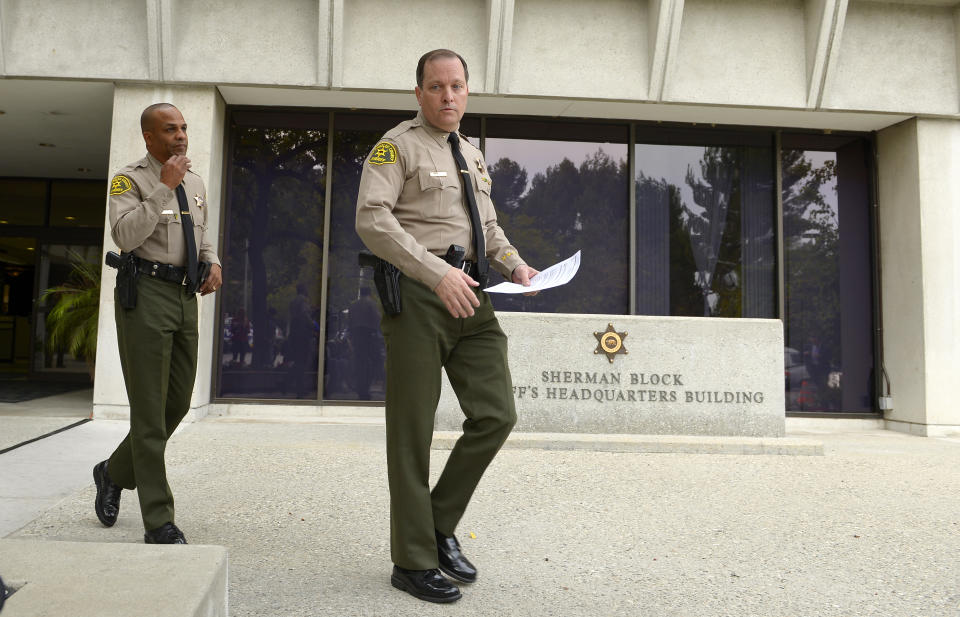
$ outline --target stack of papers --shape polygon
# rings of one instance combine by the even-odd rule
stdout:
[[[522,293],[529,293],[563,285],[571,281],[579,269],[581,254],[579,249],[573,256],[540,272],[532,278],[530,286],[525,286],[510,282],[504,282],[484,290],[489,293],[504,293],[511,294]]]

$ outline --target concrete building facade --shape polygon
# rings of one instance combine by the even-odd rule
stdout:
[[[181,0],[47,1],[0,0],[0,178],[91,178],[106,181],[114,170],[144,154],[137,124],[141,109],[162,99],[181,107],[190,126],[190,156],[207,185],[212,237],[219,238],[222,258],[231,215],[229,198],[238,112],[275,116],[321,110],[329,120],[328,163],[333,159],[336,114],[415,111],[413,68],[423,51],[444,46],[458,51],[470,62],[470,108],[488,150],[495,121],[572,123],[588,127],[623,126],[628,133],[623,163],[634,172],[642,133],[658,143],[669,131],[735,131],[770,135],[772,155],[778,163],[794,134],[800,144],[840,135],[860,139],[865,146],[863,192],[867,204],[854,235],[870,250],[870,266],[851,275],[865,283],[874,319],[864,332],[873,341],[870,365],[858,368],[870,398],[856,409],[832,408],[833,412],[881,413],[890,428],[926,435],[960,432],[960,414],[947,388],[960,366],[960,2],[952,0],[593,0],[482,0],[377,2],[370,0],[185,1]],[[196,412],[339,414],[382,414],[378,404],[333,403],[321,393],[312,400],[279,401],[272,397],[224,396],[220,385],[226,310],[212,296],[201,301],[200,365],[193,402]],[[96,415],[124,416],[126,401],[116,350],[112,271],[104,269],[94,399]],[[773,268],[779,293],[768,317],[784,319],[790,300],[785,298],[783,166],[777,164],[768,188],[777,214]],[[637,313],[636,239],[629,242],[630,299],[622,313]],[[324,306],[334,266],[326,258],[317,277],[320,305]],[[622,225],[636,227],[636,174],[630,173],[630,211]],[[320,376],[328,337],[320,323]],[[116,249],[104,224],[102,251]],[[323,210],[323,234],[330,234],[330,207]]]

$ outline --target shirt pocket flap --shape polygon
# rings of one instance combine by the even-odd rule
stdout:
[[[457,188],[459,180],[455,177],[451,177],[449,173],[443,176],[433,175],[439,172],[426,169],[420,169],[418,173],[421,190],[426,191],[432,189],[453,188]]]
[[[486,176],[474,176],[476,186],[479,191],[488,195],[490,195],[492,186],[489,180]]]

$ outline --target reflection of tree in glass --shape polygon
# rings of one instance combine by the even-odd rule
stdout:
[[[657,180],[645,175],[641,170],[636,181],[636,201],[638,213],[638,228],[640,236],[637,246],[638,309],[641,314],[685,315],[701,315],[703,299],[696,282],[696,267],[679,188],[663,179]],[[658,216],[664,203],[668,205],[668,219],[667,224]],[[667,243],[668,249],[664,255],[663,242]],[[669,272],[668,281],[664,280],[665,272]],[[664,289],[664,283],[668,284],[668,291]]]
[[[373,374],[369,374],[370,368],[358,369],[354,361],[358,345],[371,348],[366,350],[379,362],[382,357],[383,344],[378,330],[367,340],[354,343],[355,334],[347,325],[355,319],[352,306],[360,296],[360,288],[364,286],[372,288],[372,272],[368,270],[366,279],[362,277],[357,258],[358,253],[366,248],[355,231],[355,213],[360,180],[366,158],[384,131],[372,126],[370,131],[352,130],[337,130],[334,139],[333,178],[330,223],[331,227],[328,272],[324,381],[324,398],[333,400],[362,399],[382,399],[382,368],[378,368]],[[361,377],[370,381],[375,389],[364,394],[353,389],[357,379]],[[358,370],[367,371],[367,375],[357,375]]]
[[[354,131],[336,131],[334,147],[333,178],[331,209],[331,245],[328,253],[330,278],[328,284],[327,311],[329,316],[348,308],[350,304],[359,297],[360,277],[357,255],[365,247],[354,229],[357,198],[364,161],[372,148],[378,141],[382,132]]]
[[[533,297],[495,295],[494,304],[500,310],[585,313],[625,313],[627,309],[627,263],[628,247],[626,178],[628,169],[625,160],[616,161],[600,149],[578,166],[566,158],[534,176],[528,191],[524,194],[527,172],[514,161],[503,158],[490,167],[493,191],[501,227],[529,264],[542,269],[582,249],[584,255],[580,271],[571,283],[559,290],[545,292]]]
[[[688,166],[685,182],[692,189],[694,201],[701,210],[696,212],[686,204],[681,205],[697,267],[696,282],[702,292],[702,316],[741,316],[739,286],[732,283],[740,280],[740,184],[739,180],[740,164],[737,148],[707,147],[699,164],[700,176],[694,174],[692,167]]]
[[[638,300],[638,307],[654,314],[741,317],[741,309],[740,166],[740,157],[736,148],[706,147],[698,164],[700,173],[696,174],[692,165],[687,166],[685,182],[692,192],[694,205],[684,203],[681,189],[663,178],[657,180],[639,172],[636,183],[637,204],[639,225],[656,224],[658,211],[665,206],[668,210],[669,263],[663,263],[661,230],[640,228],[641,240],[637,248],[639,293],[663,294],[663,272],[669,269],[669,312],[658,299]]]
[[[782,155],[782,190],[785,255],[785,292],[788,309],[786,329],[787,345],[801,352],[815,381],[823,381],[831,367],[839,367],[841,362],[840,351],[841,321],[839,255],[839,220],[826,194],[832,184],[836,191],[837,168],[835,159],[828,159],[817,168],[803,150],[783,150]],[[821,396],[832,393],[824,388],[818,388],[821,399],[814,407],[826,408],[832,405]],[[811,357],[814,349],[816,358]]]
[[[262,368],[273,364],[274,332],[269,329],[269,306],[284,316],[295,295],[297,281],[306,283],[313,304],[319,304],[319,286],[323,231],[322,209],[324,190],[326,135],[323,131],[261,128],[236,128],[230,211],[229,243],[224,271],[231,281],[224,288],[225,312],[235,311],[249,302],[254,336],[252,366]],[[245,252],[250,266],[244,263]]]
[[[528,176],[526,171],[516,162],[507,158],[501,158],[497,163],[489,168],[489,174],[492,180],[491,197],[497,208],[505,212],[514,212],[520,205],[520,199],[526,189]]]

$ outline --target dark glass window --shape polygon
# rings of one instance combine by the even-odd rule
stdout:
[[[31,354],[31,322],[34,294],[36,255],[36,239],[31,237],[0,237],[0,363],[26,362]]]
[[[871,263],[869,241],[869,203],[865,145],[862,140],[839,137],[784,135],[781,155],[785,282],[785,379],[788,411],[825,411],[866,412],[872,409],[873,374]]]
[[[497,310],[515,311],[626,314],[629,308],[629,213],[627,159],[628,155],[628,128],[622,125],[594,125],[490,119],[487,124],[485,155],[492,181],[492,197],[498,212],[498,220],[507,237],[529,265],[541,270],[582,250],[580,270],[572,282],[562,288],[545,291],[536,296],[490,294]],[[502,278],[494,272],[490,285],[502,282]]]
[[[689,145],[637,143],[635,147],[636,190],[636,314],[656,315],[743,317],[776,317],[776,286],[774,229],[775,211],[772,148],[753,145]]]
[[[365,248],[355,230],[355,217],[360,178],[366,156],[385,132],[408,117],[404,116],[355,116],[338,114],[335,119],[329,254],[329,274],[327,302],[324,377],[324,398],[328,400],[384,400],[384,346],[379,327],[380,311],[371,271],[359,268],[358,253]]]
[[[412,114],[383,115],[363,114],[337,114],[335,118],[329,257],[323,399],[328,400],[383,401],[385,396],[384,346],[379,327],[381,310],[371,271],[359,268],[357,256],[365,247],[355,232],[355,217],[360,178],[366,156],[384,133],[403,121],[411,118]],[[465,116],[459,129],[475,143],[479,144],[479,120]]]
[[[11,179],[0,179],[0,225],[20,225],[41,226],[45,224],[46,203],[47,195],[47,180]]]
[[[637,124],[631,152],[628,124],[488,117],[483,136],[479,117],[465,117],[460,129],[476,144],[483,143],[501,227],[530,265],[541,269],[582,250],[581,271],[570,285],[534,296],[492,295],[498,310],[628,314],[631,250],[634,254],[636,314],[768,318],[785,316],[787,407],[793,411],[870,411],[872,398],[871,277],[866,155],[862,138],[836,135],[788,134],[782,138],[784,305],[778,308],[776,158],[772,132]],[[386,131],[414,114],[407,112],[336,112],[333,131],[328,137],[329,116],[324,113],[236,109],[230,113],[228,179],[223,258],[227,280],[220,299],[222,336],[218,397],[380,402],[384,397],[383,343],[379,329],[380,309],[370,271],[359,267],[356,256],[364,247],[354,230],[357,191],[366,155]],[[631,232],[629,169],[634,172],[635,225]],[[329,217],[328,246],[324,246],[324,215]],[[323,379],[317,375],[323,353]]]
[[[70,180],[56,180],[51,182],[51,196],[50,225],[57,227],[103,227],[105,223],[107,187],[102,181]]]
[[[42,290],[78,283],[75,271],[75,264],[83,262],[94,265],[99,263],[102,253],[100,245],[73,245],[45,243],[40,246],[40,259],[36,277],[37,289]],[[47,343],[48,333],[46,320],[56,301],[54,297],[42,302],[38,299],[35,303],[36,316],[34,330],[33,364],[33,372],[62,373],[88,373],[91,367],[82,359],[78,359],[69,354],[66,345],[54,349]],[[96,182],[102,197],[105,199],[106,188],[104,182]]]
[[[318,390],[319,312],[322,285],[324,204],[326,175],[328,114],[296,114],[239,111],[232,113],[230,128],[230,162],[225,227],[225,247],[221,255],[225,278],[220,303],[222,335],[218,389],[219,397],[316,399]]]

